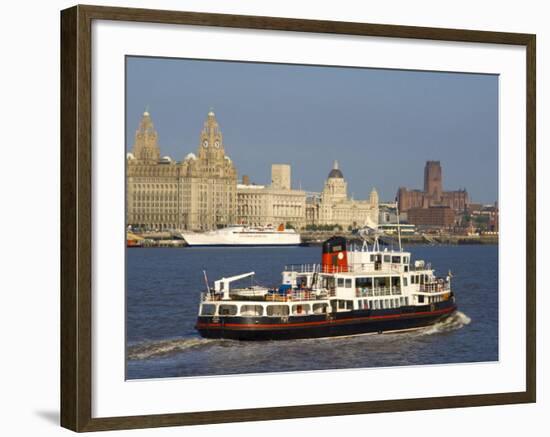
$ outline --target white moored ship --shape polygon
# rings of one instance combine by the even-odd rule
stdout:
[[[189,246],[296,246],[301,244],[300,234],[293,229],[285,229],[283,225],[276,228],[272,226],[253,227],[240,225],[238,226],[230,226],[225,228],[212,231],[202,232],[182,232],[182,236]]]

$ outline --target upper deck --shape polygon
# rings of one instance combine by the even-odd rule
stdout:
[[[314,314],[357,309],[379,309],[436,303],[449,298],[452,294],[450,284],[450,275],[445,279],[436,277],[429,263],[419,260],[411,263],[411,252],[382,249],[376,244],[370,248],[366,245],[348,248],[343,239],[334,237],[323,244],[322,263],[291,264],[284,267],[281,284],[273,287],[252,286],[247,288],[231,288],[231,283],[253,276],[255,272],[250,272],[215,281],[213,290],[207,286],[209,292],[201,294],[201,313],[225,314],[226,310],[235,314],[262,314],[273,315],[282,313],[293,315]]]
[[[305,264],[293,264],[285,265],[284,272],[309,273],[340,274],[344,273],[356,274],[367,274],[377,276],[382,276],[387,274],[400,273],[431,271],[431,264],[423,261],[417,261],[412,265],[410,264],[411,258],[410,252],[387,250],[381,251],[353,250],[347,252],[347,265]]]

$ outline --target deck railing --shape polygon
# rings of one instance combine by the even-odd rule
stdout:
[[[265,296],[265,300],[271,302],[279,302],[302,301],[309,301],[326,299],[331,296],[334,296],[334,291],[324,291],[320,293],[315,293],[308,291],[298,291],[294,290],[286,294],[277,294],[279,293],[268,294]]]
[[[284,271],[288,272],[307,273],[317,273],[321,271],[321,264],[292,264],[288,265],[285,265]]]
[[[356,288],[356,297],[373,297],[395,295],[401,295],[401,288],[398,286],[393,286],[391,287],[379,287],[371,288],[363,287],[365,288],[360,287]]]
[[[419,290],[420,292],[431,293],[436,293],[441,292],[450,291],[450,284],[447,282],[433,282],[431,283],[425,284],[421,284]]]
[[[373,272],[388,273],[399,273],[403,271],[406,264],[369,262],[367,263],[352,263],[345,266],[314,264],[295,264],[285,265],[284,271],[288,272],[307,273],[344,273],[348,272],[353,273],[369,273]],[[408,265],[408,272],[423,272],[432,270],[430,262],[421,267],[416,267],[413,265]]]
[[[295,264],[285,265],[284,272],[311,273],[371,273],[372,271],[384,273],[399,273],[403,271],[402,264],[380,263],[352,263],[345,266],[314,264]]]
[[[412,264],[410,265],[409,270],[411,272],[421,271],[432,270],[431,265],[431,263],[427,263],[422,266],[417,267]]]
[[[302,301],[310,301],[326,299],[335,296],[335,289],[325,290],[319,292],[315,292],[305,289],[303,290],[290,290],[284,294],[280,293],[269,293],[262,296],[251,296],[247,297],[230,295],[230,300],[243,300],[256,301],[279,302]],[[201,293],[200,298],[200,302],[213,302],[222,300],[222,293]]]

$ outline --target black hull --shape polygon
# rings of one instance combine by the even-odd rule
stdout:
[[[358,310],[325,315],[293,316],[286,318],[260,317],[234,317],[230,316],[220,317],[199,317],[196,326],[201,336],[207,338],[255,341],[264,340],[282,340],[344,336],[392,331],[401,331],[429,326],[453,314],[456,310],[456,305],[451,301],[431,305],[384,310]]]

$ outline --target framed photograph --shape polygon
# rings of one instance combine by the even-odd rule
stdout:
[[[61,12],[61,329],[61,425],[76,432],[536,402],[535,329],[535,35],[483,31],[88,6],[76,6]]]

